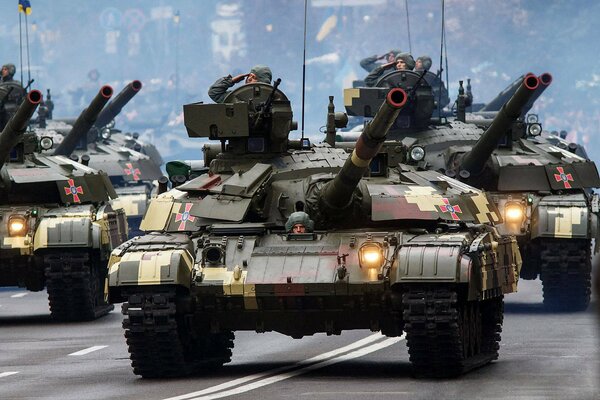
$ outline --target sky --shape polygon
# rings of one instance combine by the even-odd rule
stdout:
[[[134,78],[144,83],[142,91],[126,106],[116,122],[124,130],[137,131],[145,138],[159,144],[166,158],[200,158],[201,140],[188,138],[181,122],[181,106],[186,103],[209,100],[206,89],[219,77],[246,72],[255,64],[269,64],[275,78],[282,78],[281,88],[291,100],[295,119],[301,122],[302,110],[303,56],[305,51],[305,134],[315,141],[322,140],[329,94],[335,96],[338,111],[342,109],[341,99],[343,88],[367,75],[358,64],[362,58],[397,48],[412,52],[415,57],[426,54],[434,59],[433,71],[440,68],[442,9],[445,23],[446,45],[441,64],[448,75],[451,98],[455,97],[459,80],[471,79],[475,102],[487,102],[517,77],[528,72],[553,74],[553,83],[537,102],[532,111],[539,113],[544,129],[568,131],[570,140],[586,144],[591,158],[600,159],[600,65],[596,62],[600,51],[600,3],[595,1],[519,0],[445,0],[423,0],[308,0],[306,46],[304,50],[304,0],[142,0],[116,1],[31,0],[33,12],[26,18],[17,12],[17,0],[0,1],[0,51],[2,64],[12,62],[17,65],[17,79],[34,78],[32,86],[45,92],[49,89],[56,105],[55,116],[69,117],[79,114],[103,84],[110,84],[118,91]]]

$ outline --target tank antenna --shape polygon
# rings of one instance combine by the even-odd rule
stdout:
[[[443,55],[445,40],[445,0],[442,0],[441,5],[442,5],[441,16],[441,32],[440,55],[440,64],[439,79],[442,80],[442,73],[444,69],[443,66]],[[438,95],[438,117],[441,121],[442,116],[441,115],[441,99],[442,95],[441,84],[440,89]],[[446,76],[448,76],[447,71],[446,72]],[[447,62],[447,57],[446,60]]]
[[[21,12],[19,8],[19,38],[20,58],[20,78],[21,86],[25,86],[23,84],[23,56],[22,35],[22,23]]]
[[[305,124],[304,126],[305,104],[305,83],[306,61],[306,52],[307,20],[307,0],[304,0],[304,34],[303,55],[303,59],[302,82],[302,105],[301,128],[301,138],[304,139],[304,130]]]
[[[408,0],[405,0],[406,17],[407,21],[407,27],[409,46],[409,51],[412,55],[412,44],[410,30],[409,7],[408,9]]]

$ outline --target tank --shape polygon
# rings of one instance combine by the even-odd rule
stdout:
[[[536,98],[550,85],[552,78],[547,72],[541,75],[525,74],[516,85],[512,85],[498,96],[506,101],[500,108],[492,100],[483,111],[467,113],[464,89],[460,85],[456,117],[432,118],[432,103],[429,86],[416,72],[404,71],[388,75],[379,88],[346,89],[345,96],[348,113],[368,116],[391,86],[398,86],[413,93],[414,107],[403,111],[393,126],[385,146],[387,160],[418,170],[432,170],[487,191],[503,215],[505,221],[497,226],[501,234],[516,235],[524,260],[520,276],[525,279],[535,279],[539,276],[543,284],[543,303],[549,310],[574,311],[586,309],[590,301],[591,253],[596,253],[598,248],[591,249],[592,239],[598,244],[598,196],[591,190],[600,186],[597,167],[576,144],[566,144],[555,136],[543,137],[541,124],[536,115],[527,114]],[[352,143],[340,143],[354,140],[355,136],[344,134],[338,136],[338,146],[352,147]]]
[[[344,149],[289,138],[289,132],[296,127],[289,100],[279,88],[253,82],[231,92],[222,104],[185,104],[184,121],[189,137],[202,137],[218,142],[205,145],[205,158],[209,171],[153,198],[141,225],[146,234],[128,241],[114,250],[109,261],[108,296],[111,303],[123,302],[124,330],[134,373],[146,378],[173,377],[205,371],[231,361],[235,331],[277,332],[296,338],[322,332],[333,336],[350,329],[370,329],[391,337],[406,334],[411,361],[417,376],[452,376],[497,359],[503,315],[503,294],[515,292],[521,260],[515,238],[500,236],[492,224],[501,220],[499,212],[483,192],[436,172],[402,169],[380,157],[388,129],[407,105],[407,94],[401,89],[392,89],[349,155]],[[344,119],[334,115],[327,119],[339,127]]]
[[[127,216],[130,237],[140,234],[139,225],[154,187],[154,182],[163,175],[160,168],[163,161],[158,151],[153,145],[140,140],[137,134],[123,132],[115,128],[114,119],[122,109],[142,88],[142,83],[138,80],[133,80],[118,95],[104,106],[93,121],[77,126],[78,121],[72,119],[51,120],[47,118],[38,119],[37,130],[39,135],[51,137],[57,147],[54,153],[76,158],[78,160],[86,159],[86,163],[92,168],[104,171],[109,177],[119,196],[110,202],[114,208],[123,208]]]
[[[111,251],[126,240],[127,227],[124,211],[110,207],[109,201],[117,197],[107,175],[66,157],[49,155],[48,150],[53,144],[46,138],[41,138],[28,128],[28,122],[42,98],[41,92],[34,90],[29,93],[0,135],[0,159],[2,163],[0,174],[0,286],[18,286],[33,291],[47,289],[51,314],[54,319],[65,321],[90,320],[104,315],[114,308],[104,297],[103,285],[107,275],[106,264]],[[80,118],[82,122],[93,118],[112,94],[112,89],[105,85]]]

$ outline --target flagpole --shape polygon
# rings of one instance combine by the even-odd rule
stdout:
[[[27,61],[28,75],[27,85],[28,87],[31,81],[30,58],[29,46],[28,27],[28,21],[27,12],[25,12],[25,22],[26,42]]]
[[[22,35],[22,22],[21,13],[19,9],[19,37],[20,57],[20,76],[21,86],[23,86],[23,62]]]

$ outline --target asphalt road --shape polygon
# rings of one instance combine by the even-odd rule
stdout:
[[[274,333],[263,334],[237,332],[232,363],[208,375],[174,380],[148,380],[139,378],[132,373],[121,325],[120,307],[105,317],[93,322],[69,324],[55,323],[49,317],[45,292],[37,293],[6,289],[0,290],[0,400],[23,399],[198,399],[221,398],[246,399],[304,399],[315,400],[338,399],[582,399],[600,399],[600,342],[597,336],[599,325],[594,312],[555,314],[545,313],[541,307],[541,288],[538,281],[520,281],[520,292],[506,297],[506,313],[499,360],[456,379],[444,380],[421,380],[412,378],[404,338],[389,339],[368,331],[345,332],[340,336],[317,335],[296,340]]]

